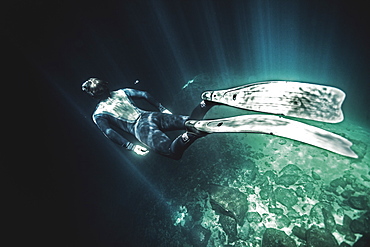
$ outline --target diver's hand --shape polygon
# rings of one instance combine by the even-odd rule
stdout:
[[[162,113],[171,114],[173,113],[171,112],[167,109],[166,108],[163,112],[162,110]]]
[[[144,156],[148,154],[149,150],[146,148],[142,146],[138,145],[134,145],[133,150],[136,154]]]
[[[129,143],[127,147],[128,150],[133,151],[137,154],[143,156],[145,156],[149,151],[148,149],[142,146],[133,144],[131,143]]]
[[[171,112],[161,104],[159,105],[159,109],[162,113],[171,114],[173,113]]]

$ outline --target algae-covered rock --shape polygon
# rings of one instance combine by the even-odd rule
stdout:
[[[247,196],[238,190],[234,188],[224,186],[216,185],[211,185],[207,188],[210,195],[210,200],[211,204],[215,211],[222,214],[229,216],[235,219],[238,224],[240,225],[244,223],[245,216],[248,209],[248,205]]]
[[[305,228],[303,227],[294,226],[292,230],[292,233],[296,236],[302,240],[306,240],[306,232],[307,232]]]
[[[302,187],[297,187],[295,191],[298,197],[303,198],[307,195],[306,194]]]
[[[282,208],[275,208],[269,207],[269,212],[277,215],[283,215],[284,211]]]
[[[258,175],[258,171],[257,167],[253,161],[249,159],[245,161],[244,166],[244,173],[243,171],[245,181],[249,183],[251,183],[255,180],[257,175]]]
[[[207,246],[209,239],[211,235],[211,231],[205,228],[198,224],[196,224],[191,228],[189,236],[190,243],[194,246],[204,247]]]
[[[274,172],[275,171],[269,170],[265,172],[264,176],[267,177],[270,181],[274,181],[277,176]]]
[[[281,176],[282,175],[296,175],[300,176],[302,174],[302,170],[298,167],[296,165],[290,164],[286,166],[280,171]]]
[[[270,247],[274,246],[285,247],[296,247],[296,244],[294,240],[288,236],[285,232],[272,228],[267,228],[263,235],[262,242],[262,247]]]
[[[310,247],[335,247],[339,246],[334,236],[328,230],[314,226],[312,226],[307,232],[307,237],[306,235],[307,241],[307,246]]]
[[[343,242],[338,246],[341,247],[351,247],[351,245],[347,244],[349,243]]]
[[[291,222],[289,218],[287,216],[283,215],[280,215],[276,217],[276,222],[277,228],[282,229],[280,228],[289,227],[291,223]]]
[[[344,189],[346,187],[347,183],[347,181],[342,177],[335,179],[330,182],[330,186],[335,187],[335,188],[339,186],[343,188]]]
[[[247,218],[248,222],[260,223],[262,220],[262,219],[261,215],[257,212],[248,212],[247,214]]]
[[[307,183],[303,185],[304,191],[306,192],[306,196],[310,198],[313,198],[315,194],[315,185],[312,183]]]
[[[295,205],[298,201],[296,193],[291,189],[286,189],[279,187],[275,190],[275,194],[276,200],[285,206],[290,208],[291,207]]]
[[[363,210],[367,208],[367,198],[364,196],[350,196],[348,200],[348,205],[354,209]]]
[[[237,234],[238,238],[239,238],[246,241],[247,240],[249,239],[249,236],[251,232],[250,223],[248,221],[244,221],[246,222],[238,229],[238,236]]]
[[[261,200],[265,200],[269,199],[273,190],[273,187],[270,185],[264,185],[266,186],[262,186],[260,191],[259,194],[261,198]]]
[[[352,190],[346,190],[342,192],[341,195],[343,198],[347,199],[356,192]]]
[[[370,242],[370,235],[365,235],[363,236],[357,241],[356,242],[353,246],[354,247],[368,247]]]
[[[315,172],[312,170],[311,175],[314,180],[321,180],[321,179],[320,175]]]
[[[350,223],[350,227],[351,231],[355,233],[359,233],[364,235],[366,234],[370,234],[370,212],[367,212],[360,217],[360,218],[352,220]]]
[[[325,228],[326,229],[331,232],[333,232],[336,226],[336,223],[334,217],[331,212],[326,209],[327,208],[322,208],[322,213],[324,218],[324,222]]]
[[[333,211],[333,207],[329,204],[325,202],[320,202],[316,204],[315,204],[314,208],[313,206],[310,212],[310,215],[314,223],[320,224],[325,222],[325,218],[332,218],[328,215],[331,214]],[[323,208],[324,210],[325,213],[323,213]],[[326,214],[326,216],[323,215]]]
[[[229,243],[230,242],[234,242],[236,240],[237,232],[237,225],[235,219],[232,218],[228,216],[222,215],[220,215],[219,221],[225,233],[227,234]]]
[[[294,184],[298,181],[299,177],[299,175],[291,174],[284,174],[276,179],[276,184],[282,185],[286,187],[287,187]]]

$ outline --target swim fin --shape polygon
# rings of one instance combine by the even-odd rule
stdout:
[[[338,135],[322,129],[299,122],[272,115],[267,115],[253,114],[213,120],[188,120],[185,124],[188,129],[194,128],[200,131],[208,133],[242,132],[247,133],[253,133],[268,134],[288,138],[331,151],[338,154],[353,158],[358,158],[357,154],[351,150],[352,143],[348,140]]]
[[[224,90],[206,91],[201,96],[203,100],[215,102],[243,109],[260,112],[269,113],[306,119],[331,123],[337,123],[343,121],[344,118],[341,106],[345,98],[345,93],[339,89],[334,87],[320,85],[307,83],[288,81],[265,81],[241,86]]]

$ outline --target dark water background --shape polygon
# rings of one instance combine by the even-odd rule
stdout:
[[[155,169],[171,169],[178,163],[153,155],[151,160],[140,160],[126,153],[121,153],[98,132],[90,117],[96,103],[80,91],[80,84],[92,75],[109,81],[112,88],[131,87],[148,91],[174,112],[185,110],[174,103],[184,84],[199,74],[206,74],[218,78],[217,88],[225,88],[240,85],[244,78],[245,83],[272,79],[305,81],[331,85],[341,88],[348,94],[344,107],[346,117],[366,126],[370,125],[368,92],[370,92],[369,76],[369,8],[366,1],[153,1],[13,1],[3,9],[5,18],[2,35],[6,42],[4,48],[5,73],[10,76],[6,83],[23,107],[7,114],[6,129],[13,129],[18,133],[14,147],[19,153],[13,162],[3,166],[3,181],[8,204],[6,226],[15,242],[25,239],[43,246],[129,246],[138,241],[144,243],[141,233],[147,221],[144,208],[160,197],[160,189],[155,186]],[[182,104],[189,106],[189,112],[197,102],[192,99]],[[141,83],[133,85],[137,78]]]

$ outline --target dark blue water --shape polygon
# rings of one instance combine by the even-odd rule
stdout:
[[[169,212],[174,209],[167,203],[178,193],[186,193],[198,185],[188,185],[186,178],[179,179],[178,188],[165,188],[165,176],[173,178],[186,171],[191,175],[195,160],[187,159],[189,169],[179,168],[180,164],[152,154],[150,159],[144,160],[121,151],[101,135],[90,119],[96,103],[81,92],[80,86],[83,81],[92,76],[101,78],[109,82],[112,89],[130,87],[148,91],[174,112],[188,114],[197,103],[198,94],[204,89],[232,87],[251,82],[276,79],[311,82],[339,87],[348,94],[343,108],[346,118],[368,127],[370,123],[368,96],[370,89],[368,79],[369,55],[368,6],[361,1],[112,1],[86,1],[56,2],[41,1],[15,1],[5,8],[7,12],[4,31],[6,56],[10,77],[6,83],[24,104],[24,112],[33,112],[26,118],[16,110],[14,121],[9,118],[7,130],[16,122],[20,122],[17,149],[31,161],[22,163],[22,155],[17,165],[9,164],[5,173],[11,212],[9,228],[17,236],[25,236],[31,241],[50,246],[137,246],[138,242],[145,246],[158,245],[164,236],[146,229],[148,225],[162,224],[162,230],[174,225]],[[199,175],[198,184],[207,184],[215,169]],[[198,75],[205,76],[201,82],[183,90],[183,86]],[[181,242],[181,233],[177,236]]]

